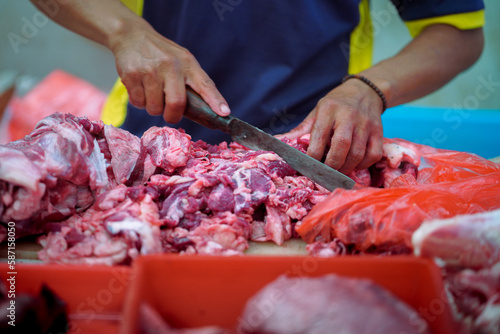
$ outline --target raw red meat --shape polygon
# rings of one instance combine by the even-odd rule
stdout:
[[[241,254],[248,246],[248,240],[283,242],[299,232],[304,240],[311,243],[310,251],[328,255],[364,252],[393,254],[411,251],[410,236],[424,219],[488,210],[498,206],[500,167],[476,156],[439,150],[399,140],[385,140],[383,159],[368,169],[354,172],[351,176],[359,182],[355,190],[338,189],[325,201],[328,191],[297,173],[273,152],[251,151],[237,144],[209,145],[200,141],[193,143],[183,131],[167,128],[152,128],[140,139],[125,131],[69,115],[55,114],[38,123],[33,133],[23,139],[0,147],[0,218],[1,222],[16,221],[18,236],[41,233],[50,233],[42,241],[46,248],[40,255],[45,261],[78,262],[79,253],[83,262],[126,263],[137,255],[161,251],[186,253]],[[282,139],[302,151],[306,151],[309,141],[308,135],[293,141]],[[114,251],[103,253],[96,245],[96,238],[109,244]],[[12,165],[24,166],[13,172]],[[422,159],[431,168],[421,166]],[[316,204],[312,214],[305,218]]]
[[[453,298],[455,307],[459,317],[461,317],[464,328],[470,333],[495,334],[500,332],[500,261],[490,268],[484,268],[479,270],[465,269],[457,271],[448,270],[445,276],[445,283]]]
[[[45,247],[38,254],[40,259],[47,262],[72,263],[105,264],[126,263],[140,254],[158,253],[162,251],[159,227],[162,223],[159,217],[157,204],[153,202],[154,192],[142,187],[131,188],[121,185],[101,195],[90,209],[81,215],[75,215],[62,223],[58,224],[59,230],[40,237],[39,242]]]
[[[46,262],[84,263],[128,263],[139,254],[166,252],[217,254],[241,254],[248,246],[248,240],[273,241],[279,244],[292,237],[294,225],[302,219],[314,205],[326,197],[328,191],[299,175],[274,153],[250,150],[235,144],[209,145],[203,142],[192,143],[189,136],[182,131],[169,128],[151,128],[140,139],[125,131],[70,115],[55,114],[38,123],[33,133],[23,139],[1,147],[0,178],[0,218],[2,222],[15,221],[18,236],[46,233],[40,240],[44,248],[38,256]],[[13,171],[14,164],[21,164],[24,168]]]
[[[172,128],[166,127],[160,128],[156,127],[152,127],[142,135],[142,145],[151,157],[151,159],[154,165],[163,169],[170,173],[172,173],[176,168],[185,166],[189,158],[191,139],[189,135]]]
[[[500,165],[471,154],[434,149],[429,147],[398,140],[393,149],[398,149],[404,152],[391,154],[387,150],[383,155],[390,154],[379,163],[375,167],[385,161],[387,165],[384,172],[384,189],[369,188],[349,190],[337,189],[324,201],[315,207],[296,230],[307,243],[336,241],[331,247],[311,246],[310,251],[334,254],[339,252],[336,246],[340,243],[351,252],[399,253],[412,251],[411,236],[424,220],[453,217],[458,214],[467,214],[487,211],[500,208]],[[414,173],[414,169],[405,167],[409,164],[416,165],[418,157],[431,167],[424,167]],[[406,173],[400,175],[390,169],[396,165]],[[372,185],[377,183],[372,170]],[[408,149],[416,153],[416,155],[408,154]],[[394,139],[385,142],[395,143]]]
[[[325,276],[313,278],[303,277],[290,278],[282,276],[269,284],[250,299],[247,303],[238,327],[238,333],[267,333],[282,334],[306,333],[310,334],[337,333],[384,333],[429,333],[427,324],[415,311],[387,291],[371,281],[366,279],[347,278],[331,274]]]
[[[500,209],[489,212],[467,215],[460,215],[447,219],[426,221],[413,235],[412,241],[416,255],[439,259],[439,263],[444,267],[445,273],[444,277],[446,285],[454,300],[459,317],[463,319],[463,323],[469,332],[476,333],[500,333]]]
[[[489,267],[500,261],[500,210],[494,210],[494,211],[469,215],[460,215],[446,219],[441,219],[427,221],[416,230],[412,237],[412,242],[415,255],[434,258],[438,258],[443,261],[449,266],[459,266],[471,268],[482,268]]]
[[[94,137],[90,135],[86,128],[89,124],[87,120],[76,118],[70,115],[56,114],[39,122],[34,131],[23,139],[9,143],[0,147],[0,184],[2,203],[0,213],[0,220],[4,222],[14,221],[18,223],[16,227],[16,232],[18,236],[40,233],[44,231],[44,226],[46,222],[63,220],[77,212],[81,212],[87,209],[94,201],[94,195],[109,189],[111,183],[106,172],[106,163]],[[95,130],[96,125],[92,125],[89,129]]]

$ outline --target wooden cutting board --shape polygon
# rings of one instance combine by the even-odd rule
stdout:
[[[272,242],[259,242],[249,241],[249,248],[245,252],[246,255],[261,255],[290,256],[307,255],[306,244],[302,239],[291,239],[286,241],[280,246]]]
[[[32,237],[27,237],[16,240],[15,245],[15,250],[14,248],[16,262],[26,260],[38,260],[38,254],[37,256],[38,251],[43,247],[36,242],[36,238]],[[0,259],[8,259],[8,242],[4,242],[0,244]]]
[[[280,247],[273,242],[259,242],[249,241],[249,248],[245,252],[246,255],[281,256],[288,256],[307,255],[306,244],[302,239],[291,239],[284,242]],[[34,260],[38,260],[38,257],[37,253],[43,248],[33,239],[24,239],[22,240],[17,240],[15,246],[15,253],[16,261]],[[8,259],[8,246],[6,242],[0,243],[0,259]]]

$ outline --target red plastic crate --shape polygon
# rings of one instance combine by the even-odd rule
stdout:
[[[290,276],[320,276],[330,273],[359,278],[369,278],[390,291],[415,309],[428,323],[433,333],[457,333],[443,289],[442,279],[438,268],[432,261],[411,256],[380,257],[356,256],[333,258],[293,257],[262,257],[256,256],[230,257],[158,255],[141,257],[134,262],[134,279],[129,288],[124,311],[124,321],[121,329],[123,333],[137,333],[139,303],[146,301],[171,325],[178,328],[188,328],[213,325],[234,329],[247,300],[268,283],[284,273]]]
[[[122,317],[122,309],[124,300],[131,277],[131,268],[122,266],[111,267],[107,266],[56,265],[36,264],[29,264],[17,263],[15,270],[15,277],[16,295],[23,292],[38,295],[43,282],[50,288],[63,300],[67,303],[67,309],[69,320],[69,329],[68,333],[77,334],[93,333],[97,334],[102,333],[109,334],[118,333]],[[0,276],[4,284],[10,271],[6,263],[0,263]]]

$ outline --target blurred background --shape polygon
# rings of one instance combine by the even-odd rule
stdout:
[[[399,137],[437,147],[471,151],[482,155],[496,156],[500,155],[500,138],[493,129],[500,127],[500,21],[500,0],[484,0],[486,8],[485,48],[479,61],[444,87],[436,92],[402,107],[393,108],[384,114],[385,137]],[[45,17],[27,0],[0,0],[0,30],[2,37],[0,41],[0,92],[5,92],[14,78],[18,77],[15,95],[21,96],[31,89],[34,85],[56,69],[60,69],[88,82],[107,95],[117,78],[113,55],[103,47],[62,28]],[[405,26],[397,15],[389,0],[372,0],[371,9],[375,40],[374,55],[374,63],[394,54],[410,40],[410,36]],[[12,39],[14,34],[21,37],[13,47]],[[493,135],[496,139],[492,143],[487,141],[487,136]],[[478,150],[478,146],[488,146],[487,150]],[[481,92],[490,92],[490,94],[477,94],[479,88]],[[489,86],[485,88],[485,82],[490,82]],[[0,129],[5,135],[5,128]]]

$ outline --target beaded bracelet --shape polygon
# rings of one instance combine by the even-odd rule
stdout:
[[[375,91],[382,101],[382,104],[383,108],[382,113],[386,110],[387,106],[386,98],[385,97],[382,91],[371,81],[365,77],[361,75],[356,75],[352,74],[354,75],[347,75],[342,79],[341,83],[344,83],[346,80],[354,78],[360,80],[366,84]]]

